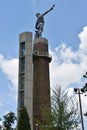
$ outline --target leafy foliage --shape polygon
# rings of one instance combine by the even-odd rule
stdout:
[[[78,125],[80,122],[79,117],[78,104],[75,99],[72,99],[74,98],[68,96],[67,93],[68,92],[61,91],[61,89],[62,88],[58,87],[53,90],[52,103],[52,112],[53,122],[53,126],[57,126],[55,127],[59,130],[73,130],[73,129],[78,127]]]
[[[51,110],[50,112],[50,108],[44,107],[43,106],[42,111],[46,119],[46,123],[45,126],[42,122],[38,122],[39,126],[39,127],[43,127],[43,129],[48,130],[48,129],[51,130],[74,130],[74,128],[78,129],[78,126],[80,122],[80,118],[79,115],[80,117],[78,106],[77,100],[76,102],[75,98],[71,97],[70,97],[66,94],[68,93],[63,91],[62,92],[61,87],[58,86],[54,89],[53,90],[51,101]]]
[[[12,128],[12,123],[13,125],[16,119],[15,113],[11,112],[9,112],[9,113],[3,116],[3,125],[6,129],[7,130],[11,130]]]
[[[30,123],[28,122],[30,122],[26,108],[25,106],[20,112],[20,114],[18,124],[18,130],[31,130]]]

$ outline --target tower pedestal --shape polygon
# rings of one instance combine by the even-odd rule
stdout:
[[[37,38],[34,40],[33,53],[33,112],[34,126],[34,130],[35,130],[36,122],[36,120],[41,120],[39,121],[44,122],[45,120],[43,115],[41,111],[41,107],[44,106],[50,106],[50,87],[49,72],[49,63],[50,63],[52,58],[51,57],[49,54],[48,47],[48,40],[45,38]]]

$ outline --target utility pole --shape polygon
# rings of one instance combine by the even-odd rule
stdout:
[[[74,91],[77,95],[78,93],[79,99],[80,112],[81,118],[82,130],[84,130],[84,126],[83,117],[82,110],[81,99],[81,95],[79,94],[82,94],[81,90],[83,89],[75,88],[74,87]]]
[[[84,88],[83,86],[84,92],[87,92],[87,83],[86,81]],[[84,79],[85,78],[87,78],[87,71],[84,76],[83,74]],[[83,115],[86,116],[87,116],[87,112]],[[87,96],[87,94],[84,95]]]

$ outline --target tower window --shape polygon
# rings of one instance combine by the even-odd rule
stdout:
[[[20,48],[21,46],[21,56],[25,56],[25,42],[22,42]]]
[[[20,76],[20,89],[22,89],[23,91],[24,88],[25,76],[26,75],[22,74]]]
[[[20,94],[20,108],[23,108],[24,106],[24,91],[21,91]]]
[[[24,72],[25,68],[25,58],[21,58],[20,62],[21,64],[20,63],[21,72]]]

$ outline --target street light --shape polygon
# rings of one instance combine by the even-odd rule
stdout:
[[[38,124],[36,124],[36,130],[38,130]]]
[[[84,76],[83,74],[84,79],[85,78],[87,78],[87,71]]]
[[[83,115],[86,116],[87,116],[87,112]]]
[[[83,88],[85,93],[86,91],[87,93],[87,82]],[[87,71],[85,75],[82,76],[85,78],[87,78]],[[86,116],[87,116],[87,112],[83,115]],[[87,96],[86,94],[85,96]]]
[[[83,88],[85,93],[87,90],[87,84],[86,82],[84,87]],[[85,78],[87,78],[87,71],[85,75],[82,76]]]
[[[83,91],[82,87],[81,89],[78,88],[74,88],[74,91],[77,95],[78,93],[79,99],[80,110],[81,120],[82,126],[82,130],[84,130],[84,126],[83,119],[82,111],[81,98],[80,94],[84,93],[83,92]]]

